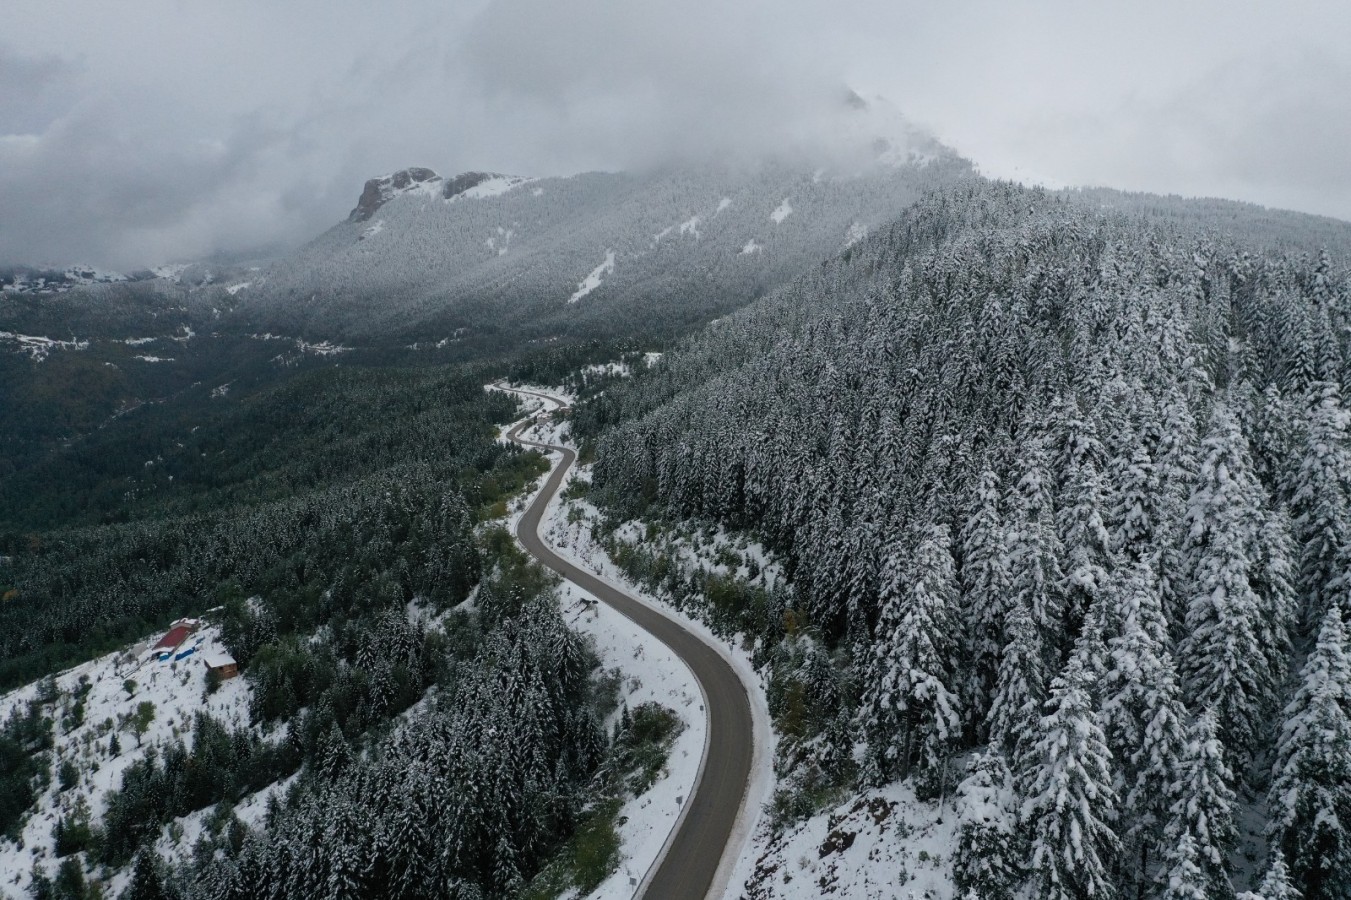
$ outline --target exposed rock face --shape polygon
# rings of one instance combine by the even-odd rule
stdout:
[[[449,199],[470,189],[488,180],[499,176],[492,173],[476,172],[466,172],[446,181],[443,190],[443,198]]]
[[[420,167],[413,167],[385,176],[368,180],[365,185],[356,207],[349,216],[349,221],[358,222],[369,220],[376,210],[396,194],[416,185],[441,180],[440,176],[431,169]]]

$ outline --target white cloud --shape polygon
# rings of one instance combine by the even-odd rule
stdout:
[[[1121,5],[963,0],[945,4],[875,0],[628,3],[611,0],[460,0],[372,4],[355,0],[241,0],[202,5],[163,0],[114,5],[90,0],[51,0],[7,7],[0,57],[0,262],[84,260],[123,267],[272,241],[301,241],[347,214],[366,176],[409,165],[547,174],[663,163],[673,157],[747,155],[810,145],[828,132],[823,113],[845,83],[882,96],[995,175],[1229,196],[1351,218],[1351,195],[1343,161],[1351,124],[1351,71],[1337,39],[1351,31],[1351,7],[1339,2],[1137,2]]]

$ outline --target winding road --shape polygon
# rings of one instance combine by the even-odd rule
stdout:
[[[747,691],[734,669],[714,648],[674,619],[583,570],[553,552],[538,533],[542,517],[576,459],[573,449],[530,441],[520,437],[520,432],[534,420],[526,420],[513,427],[506,436],[522,445],[560,453],[563,459],[552,471],[544,487],[517,523],[517,539],[538,561],[607,604],[662,641],[690,667],[699,683],[707,704],[708,726],[705,754],[694,789],[664,849],[639,886],[637,895],[647,900],[703,900],[726,887],[717,883],[725,855],[729,855],[750,779],[754,752],[754,723]],[[515,393],[525,394],[567,407],[563,400],[534,392],[502,387]]]

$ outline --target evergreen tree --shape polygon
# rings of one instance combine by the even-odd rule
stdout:
[[[953,688],[953,648],[957,585],[946,526],[928,527],[911,564],[905,567],[894,556],[884,577],[883,608],[866,704],[870,738],[888,765],[897,767],[904,778],[915,765],[940,782],[954,743],[961,737],[960,703]]]
[[[1226,855],[1238,836],[1233,821],[1234,794],[1229,785],[1233,777],[1224,760],[1224,749],[1217,736],[1216,716],[1208,709],[1195,719],[1189,732],[1180,767],[1165,838],[1177,845],[1186,835],[1193,843],[1197,864],[1205,875],[1211,897],[1233,897],[1233,890],[1227,874]]]
[[[1037,725],[1036,765],[1021,811],[1021,819],[1031,838],[1029,869],[1033,878],[1035,896],[1056,900],[1115,897],[1115,889],[1109,873],[1119,845],[1111,824],[1115,817],[1117,797],[1113,789],[1110,754],[1090,703],[1087,678],[1076,656],[1052,684],[1044,715]]]
[[[1027,608],[1020,601],[1014,600],[1007,625],[1008,640],[1000,663],[995,693],[987,719],[986,728],[989,734],[990,746],[999,750],[1009,759],[1020,784],[1024,784],[1031,777],[1033,766],[1032,752],[1033,736],[1045,696],[1045,685],[1043,655],[1037,631]]]
[[[1010,613],[1010,596],[1011,588],[1006,530],[1000,510],[999,480],[993,471],[986,470],[981,473],[976,496],[977,506],[962,529],[962,594],[967,652],[966,656],[968,677],[963,681],[962,701],[967,717],[974,722],[979,722],[988,710],[998,681],[999,662],[1007,642],[1006,623]]]
[[[1166,886],[1161,896],[1162,900],[1212,900],[1209,883],[1198,861],[1199,857],[1195,841],[1190,832],[1184,831],[1169,857],[1171,865],[1168,871]]]
[[[1123,858],[1125,871],[1136,884],[1147,884],[1161,855],[1160,835],[1168,821],[1174,783],[1181,766],[1186,739],[1185,718],[1174,662],[1168,650],[1167,625],[1152,568],[1146,561],[1132,566],[1121,594],[1122,622],[1120,633],[1109,641],[1109,663],[1103,686],[1102,722],[1108,745],[1117,763],[1117,791],[1122,800],[1123,836],[1127,853]]]
[[[131,879],[127,886],[119,896],[121,900],[168,900],[171,896],[165,887],[158,858],[152,850],[144,849],[137,854],[133,865]]]
[[[1058,668],[1061,657],[1062,627],[1064,615],[1064,576],[1059,566],[1060,544],[1054,525],[1054,516],[1044,452],[1039,437],[1028,438],[1021,455],[1024,470],[1009,506],[1014,510],[1009,540],[1013,595],[1031,614],[1047,664]]]
[[[1351,551],[1351,451],[1347,439],[1347,411],[1342,408],[1339,386],[1332,382],[1321,382],[1311,387],[1314,403],[1309,415],[1305,453],[1296,477],[1292,504],[1294,530],[1300,545],[1298,586],[1304,605],[1304,622],[1310,630],[1321,621],[1347,568]]]
[[[1188,696],[1196,707],[1216,712],[1221,740],[1239,759],[1247,760],[1262,729],[1262,723],[1275,691],[1256,637],[1262,604],[1253,589],[1255,562],[1250,555],[1254,534],[1252,525],[1259,511],[1245,440],[1236,420],[1221,406],[1216,409],[1212,429],[1204,443],[1204,457],[1187,516],[1190,526],[1187,546],[1192,565],[1190,597],[1186,619],[1186,634],[1178,650]]]
[[[970,895],[990,900],[1012,900],[1021,879],[1020,865],[1026,851],[1019,833],[1016,794],[1012,776],[1001,754],[996,751],[987,751],[976,758],[968,775],[957,790],[956,811],[960,823],[958,845],[954,855],[953,868],[955,886],[962,897]]]
[[[1351,822],[1351,653],[1340,611],[1335,605],[1325,614],[1316,645],[1301,671],[1299,688],[1285,711],[1270,796],[1272,833],[1291,865],[1291,878],[1308,900],[1351,896],[1351,839],[1345,823]]]

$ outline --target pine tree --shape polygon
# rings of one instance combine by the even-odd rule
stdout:
[[[956,806],[959,825],[959,838],[953,861],[954,881],[960,896],[972,895],[989,900],[1011,900],[1021,879],[1020,865],[1026,851],[1019,833],[1016,794],[1012,776],[1001,754],[996,751],[988,751],[975,758],[971,771],[958,788]]]
[[[1303,895],[1291,883],[1290,874],[1284,858],[1280,851],[1275,851],[1263,880],[1256,894],[1246,893],[1240,896],[1240,900],[1303,900]]]
[[[127,886],[119,896],[121,900],[169,900],[170,895],[165,888],[158,859],[153,850],[143,849],[138,852],[133,864],[131,879]]]
[[[1348,413],[1342,408],[1339,385],[1322,381],[1312,387],[1311,392],[1316,399],[1310,412],[1305,452],[1295,483],[1292,505],[1294,530],[1300,545],[1298,586],[1304,605],[1304,622],[1310,630],[1321,620],[1347,567],[1351,542],[1351,447],[1347,447]]]
[[[883,603],[866,704],[870,739],[890,766],[898,767],[902,778],[915,766],[941,781],[953,743],[961,736],[960,702],[952,689],[954,624],[957,588],[946,526],[930,526],[908,567],[894,555],[884,578]]]
[[[1340,611],[1335,605],[1325,614],[1316,645],[1301,671],[1299,688],[1285,711],[1285,719],[1277,747],[1277,760],[1270,792],[1271,832],[1291,864],[1292,880],[1309,900],[1351,896],[1351,838],[1345,823],[1351,823],[1351,651]]]
[[[1160,834],[1168,821],[1173,782],[1180,768],[1185,742],[1185,709],[1182,704],[1174,662],[1167,648],[1168,636],[1157,586],[1150,564],[1141,562],[1132,567],[1121,594],[1122,622],[1119,634],[1109,641],[1109,663],[1103,686],[1102,722],[1109,748],[1118,764],[1117,792],[1122,798],[1123,835],[1128,853],[1124,860],[1131,878],[1138,884],[1147,883],[1161,855]]]
[[[963,604],[969,675],[962,696],[965,712],[972,721],[978,721],[985,716],[997,685],[999,664],[1006,641],[1006,622],[1009,615],[1011,585],[1006,530],[1000,510],[999,479],[992,470],[982,471],[977,491],[977,506],[962,530],[962,571]]]
[[[1054,525],[1054,515],[1043,451],[1039,439],[1029,438],[1021,454],[1025,469],[1009,504],[1013,511],[1009,540],[1011,580],[1014,596],[1031,614],[1047,664],[1058,667],[1062,657],[1059,643],[1064,617],[1064,576],[1059,566],[1060,544]]]
[[[1065,671],[1053,681],[1043,716],[1037,725],[1036,765],[1021,811],[1021,819],[1031,835],[1030,868],[1037,896],[1051,900],[1074,900],[1078,898],[1110,898],[1116,896],[1109,872],[1120,845],[1110,825],[1115,817],[1117,797],[1112,787],[1111,758],[1090,703],[1086,676],[1078,659],[1072,657]]]
[[[1254,534],[1253,523],[1259,511],[1245,441],[1236,420],[1221,406],[1216,409],[1212,431],[1204,441],[1204,458],[1187,517],[1190,527],[1187,547],[1192,566],[1190,597],[1186,618],[1186,635],[1178,649],[1188,696],[1196,707],[1216,712],[1222,742],[1241,760],[1249,758],[1275,691],[1256,637],[1262,604],[1252,588],[1255,564],[1250,555]]]
[[[1161,896],[1162,900],[1212,900],[1209,882],[1201,868],[1196,843],[1190,832],[1184,831],[1169,857],[1170,865],[1167,876],[1166,886]]]
[[[1107,586],[1109,572],[1113,567],[1111,540],[1104,522],[1104,511],[1107,505],[1105,484],[1092,456],[1086,454],[1084,459],[1073,466],[1058,515],[1058,529],[1063,555],[1063,568],[1065,575],[1065,607],[1066,627],[1071,634],[1076,634],[1094,603]]]
[[[1204,873],[1212,896],[1219,898],[1234,896],[1226,869],[1226,855],[1237,835],[1233,820],[1234,793],[1229,785],[1233,777],[1224,760],[1224,749],[1217,736],[1216,717],[1208,710],[1196,717],[1189,732],[1180,768],[1168,825],[1164,835],[1175,844],[1188,834],[1194,843],[1198,864]]]
[[[1020,784],[1030,778],[1032,770],[1031,751],[1034,732],[1045,697],[1044,663],[1038,634],[1029,611],[1020,601],[1014,600],[1007,625],[1008,640],[999,667],[995,693],[986,722],[991,747],[1000,750],[1010,762]]]
[[[1160,490],[1156,468],[1147,448],[1142,445],[1135,445],[1128,459],[1120,458],[1113,461],[1113,478],[1117,498],[1111,512],[1111,549],[1132,561],[1150,558],[1157,553],[1161,525]]]

